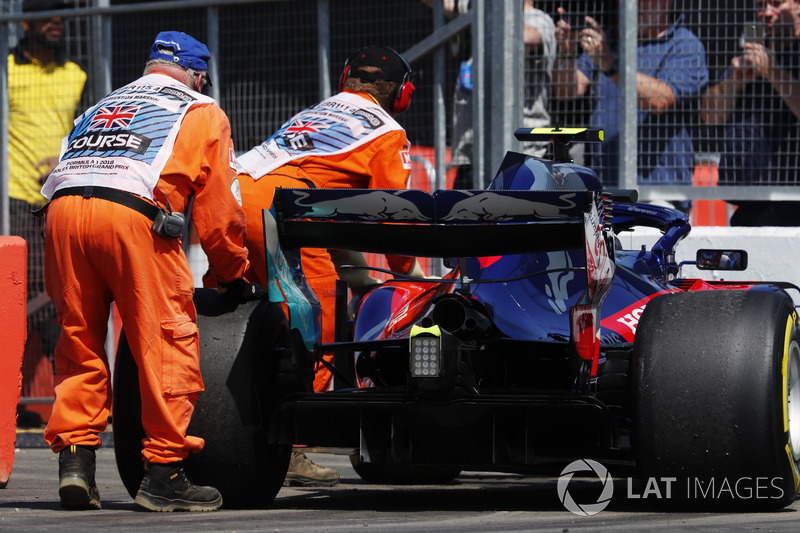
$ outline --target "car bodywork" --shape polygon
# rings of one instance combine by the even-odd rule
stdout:
[[[277,189],[271,210],[263,212],[270,277],[270,305],[280,305],[296,340],[290,359],[295,377],[274,385],[268,399],[263,394],[264,385],[253,384],[269,417],[260,419],[263,441],[283,446],[299,443],[352,450],[355,470],[367,480],[390,483],[433,482],[450,479],[463,470],[535,473],[582,458],[639,466],[642,477],[699,475],[780,475],[781,496],[757,504],[764,508],[787,505],[797,492],[800,435],[792,436],[799,419],[788,401],[799,393],[800,346],[797,341],[797,316],[787,290],[798,290],[789,283],[734,283],[681,278],[674,250],[691,229],[685,214],[671,208],[637,203],[635,191],[605,191],[594,172],[565,159],[569,142],[598,142],[603,131],[583,129],[541,129],[516,132],[522,140],[552,140],[556,159],[551,161],[509,151],[487,190],[422,191]],[[696,453],[688,450],[667,465],[653,459],[673,432],[689,431],[690,423],[675,428],[658,417],[664,406],[648,398],[663,398],[651,390],[673,366],[684,367],[689,375],[669,378],[671,391],[687,389],[691,400],[719,403],[744,389],[706,386],[696,369],[739,349],[679,320],[683,312],[652,311],[646,344],[636,341],[651,302],[686,293],[730,293],[702,303],[669,298],[695,323],[709,315],[715,329],[732,322],[714,318],[725,309],[706,309],[702,306],[748,306],[753,292],[780,317],[765,337],[786,340],[776,343],[753,340],[768,347],[763,358],[741,353],[740,360],[763,359],[770,390],[764,409],[775,423],[765,429],[763,443],[778,471],[756,465],[742,472],[721,466],[706,472],[692,462]],[[303,282],[299,251],[303,246],[439,258],[447,273],[422,279],[396,274],[363,296],[349,319],[345,297],[337,304],[337,343],[319,346],[318,303]],[[310,393],[308,369],[296,352],[317,356],[323,351],[335,353],[335,388],[323,393]],[[623,250],[616,235],[640,226],[657,228],[662,234],[649,249]],[[699,358],[692,354],[662,354],[672,336],[687,338],[702,351],[719,345],[722,352]],[[698,253],[704,268],[724,267],[717,250]],[[708,440],[724,439],[723,432],[739,433],[735,423],[720,422]],[[657,324],[672,322],[685,331],[662,331]],[[747,253],[730,250],[741,264]],[[690,422],[709,428],[700,415]]]

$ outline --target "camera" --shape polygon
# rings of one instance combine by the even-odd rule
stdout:
[[[171,213],[162,209],[158,211],[151,227],[152,231],[163,237],[170,238],[179,238],[183,232],[185,224],[185,218],[183,213],[175,212]]]

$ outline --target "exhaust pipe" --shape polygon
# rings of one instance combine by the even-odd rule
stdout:
[[[488,334],[492,327],[492,323],[481,304],[474,300],[457,295],[446,295],[435,303],[432,318],[434,323],[447,332],[461,338],[474,339]]]

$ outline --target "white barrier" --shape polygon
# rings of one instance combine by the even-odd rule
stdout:
[[[701,248],[745,249],[749,257],[747,270],[738,272],[712,271],[700,271],[692,266],[684,266],[681,272],[682,277],[695,277],[712,280],[751,281],[785,281],[800,286],[800,272],[795,264],[800,256],[800,228],[768,227],[696,227],[676,248],[676,261],[695,260],[696,251]],[[624,249],[639,249],[643,244],[650,248],[657,239],[660,234],[657,230],[649,228],[639,228],[632,232],[623,233],[619,236]],[[800,303],[800,294],[796,291],[790,291],[796,303]]]

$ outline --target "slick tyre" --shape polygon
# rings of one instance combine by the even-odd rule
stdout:
[[[139,387],[138,368],[131,353],[124,330],[120,334],[116,353],[113,380],[112,430],[114,443],[114,450],[117,467],[121,480],[131,498],[135,497],[144,476],[142,450],[142,441],[145,437],[141,419],[141,399]]]
[[[292,354],[298,347],[280,306],[265,301],[253,302],[228,308],[224,299],[217,304],[215,295],[198,289],[196,297],[200,335],[201,368],[205,389],[200,395],[187,433],[204,438],[205,446],[201,452],[188,458],[185,463],[188,476],[195,484],[213,486],[221,492],[225,508],[260,508],[270,503],[282,486],[291,453],[291,446],[274,443],[274,416],[281,395],[275,381],[279,379],[279,366],[282,358],[297,359]],[[123,483],[130,494],[134,496],[143,476],[141,464],[141,440],[144,435],[141,425],[141,412],[135,365],[126,344],[121,339],[115,374],[114,433],[117,462]]]
[[[791,505],[797,494],[800,447],[800,337],[793,301],[782,292],[719,290],[670,294],[649,302],[638,324],[633,353],[634,421],[633,444],[643,487],[659,484],[663,505],[706,510],[725,509],[769,510]]]

